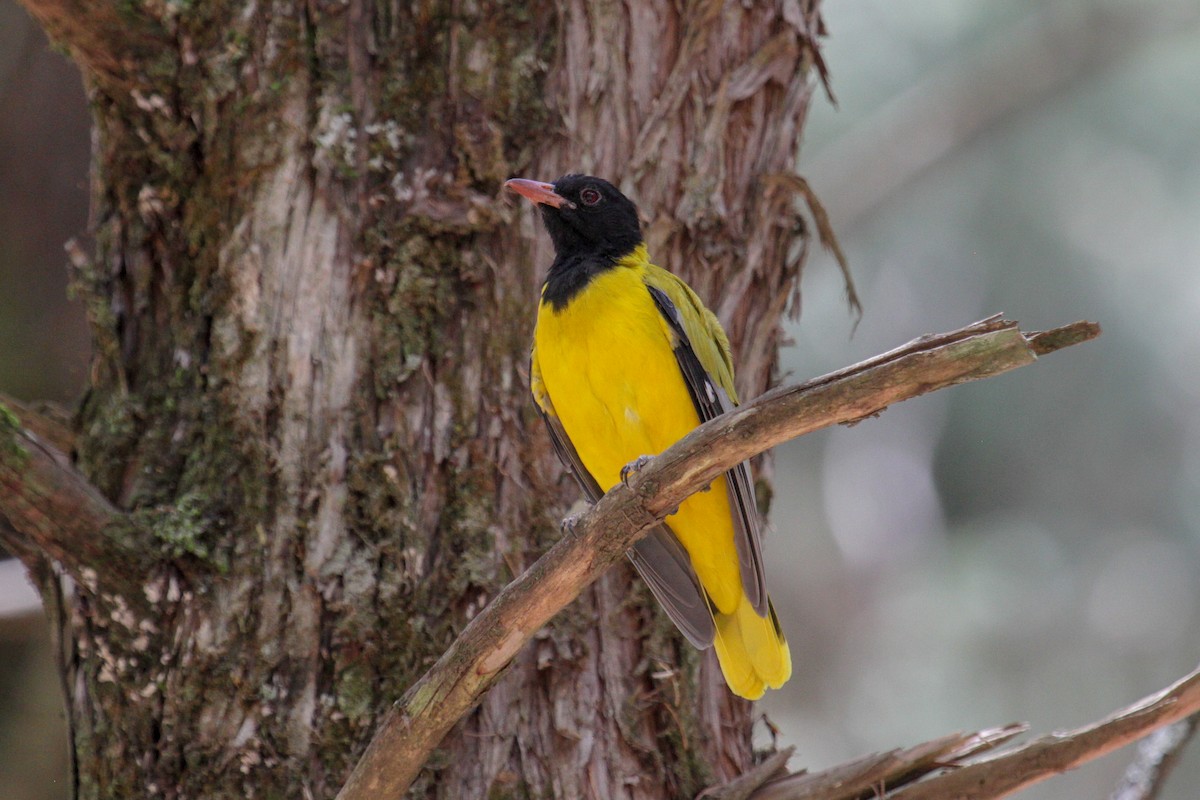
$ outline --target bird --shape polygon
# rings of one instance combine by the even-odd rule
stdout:
[[[737,405],[730,344],[717,318],[682,279],[651,262],[642,233],[637,206],[609,181],[589,175],[568,174],[550,183],[514,177],[504,186],[535,203],[556,252],[541,288],[531,353],[530,389],[558,455],[593,503],[626,476],[624,471],[669,447],[697,426]],[[674,624],[696,648],[714,648],[727,685],[735,695],[752,700],[785,683],[791,675],[790,650],[765,586],[758,514],[748,466],[745,461],[688,499],[628,551],[628,556]]]

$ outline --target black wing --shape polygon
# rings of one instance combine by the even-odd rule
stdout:
[[[659,525],[627,551],[627,555],[671,620],[694,646],[702,650],[712,645],[715,635],[715,627],[705,595],[685,550],[666,525]],[[560,460],[573,474],[588,498],[594,503],[605,494],[584,465],[556,415],[548,397],[543,397],[537,404]]]
[[[760,616],[767,616],[768,602],[761,552],[759,521],[748,464],[744,461],[724,474],[732,508],[736,548],[738,555],[743,588],[753,607]],[[647,285],[648,289],[658,309],[668,323],[676,337],[674,352],[698,415],[702,423],[714,418],[734,407],[728,393],[714,381],[697,356],[678,310],[667,294],[657,287]]]

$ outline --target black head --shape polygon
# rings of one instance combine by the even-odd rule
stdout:
[[[549,184],[519,179],[508,181],[505,185],[539,205],[545,227],[550,235],[559,258],[595,258],[615,260],[633,251],[643,240],[636,206],[608,181],[591,176],[570,173]]]

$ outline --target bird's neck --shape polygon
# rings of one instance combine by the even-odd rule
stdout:
[[[648,262],[647,252],[644,244],[638,244],[633,250],[625,253],[608,253],[592,251],[578,251],[559,252],[549,270],[542,291],[542,303],[548,305],[555,311],[562,311],[569,303],[583,292],[594,279],[606,271],[623,265],[632,266]]]

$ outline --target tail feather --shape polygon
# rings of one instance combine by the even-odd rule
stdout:
[[[768,600],[768,616],[759,616],[747,598],[743,598],[731,614],[715,612],[716,632],[714,643],[721,669],[731,691],[738,696],[752,700],[760,698],[767,687],[778,688],[791,676],[791,662],[790,651],[773,608]]]

